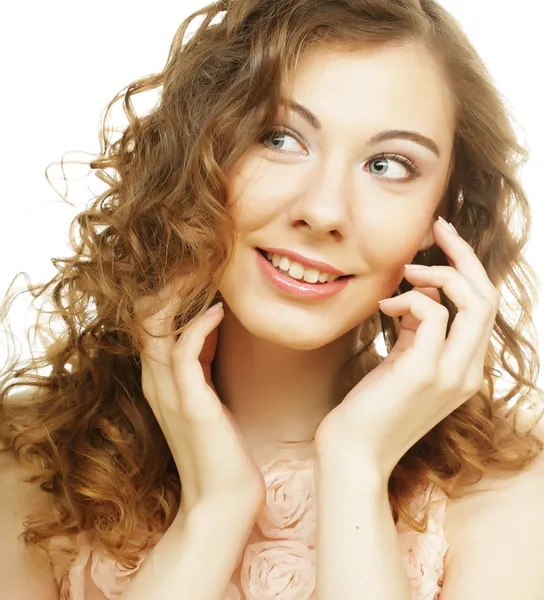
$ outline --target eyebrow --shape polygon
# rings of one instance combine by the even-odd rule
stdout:
[[[376,144],[383,141],[391,139],[405,139],[416,143],[425,147],[440,157],[440,149],[434,140],[422,134],[415,131],[403,130],[386,130],[374,135],[369,142],[371,144]],[[322,127],[321,123],[315,114],[305,107],[294,101],[282,101],[282,104],[296,112],[300,115],[315,129],[319,131]]]

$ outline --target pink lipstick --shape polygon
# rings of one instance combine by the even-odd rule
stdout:
[[[345,288],[353,277],[352,275],[344,276],[331,282],[314,284],[292,278],[289,274],[278,269],[263,255],[259,249],[255,249],[255,252],[258,265],[268,281],[281,290],[291,295],[302,298],[315,299],[325,299],[333,296],[337,294]]]

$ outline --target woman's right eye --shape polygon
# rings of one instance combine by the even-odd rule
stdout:
[[[286,129],[278,128],[267,132],[261,137],[260,142],[267,147],[271,147],[269,145],[270,141],[279,139],[280,143],[285,138],[289,138],[293,140],[300,146],[301,145],[296,139],[293,135],[289,134]],[[285,152],[290,150],[285,150],[282,146],[281,148],[276,145],[272,147],[272,149]]]

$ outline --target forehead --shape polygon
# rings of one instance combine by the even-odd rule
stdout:
[[[318,46],[308,49],[302,54],[291,79],[293,99],[308,108],[318,116],[325,132],[332,127],[337,135],[343,131],[372,134],[385,129],[409,129],[418,131],[432,138],[444,148],[452,142],[455,123],[454,101],[448,88],[447,80],[440,64],[424,46],[412,42],[401,45],[389,45],[372,48],[343,51],[325,46]]]

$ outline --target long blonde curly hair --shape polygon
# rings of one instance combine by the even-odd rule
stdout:
[[[324,42],[346,50],[412,41],[426,45],[441,63],[456,104],[456,131],[449,184],[437,212],[453,223],[463,238],[471,245],[494,285],[510,292],[508,316],[499,309],[486,362],[482,389],[425,435],[399,462],[389,481],[390,503],[396,520],[402,518],[420,532],[426,526],[410,516],[410,492],[421,482],[433,482],[453,496],[462,477],[520,470],[542,451],[542,442],[531,429],[522,432],[516,426],[518,411],[540,391],[536,384],[539,368],[532,314],[538,290],[536,274],[521,254],[531,230],[531,210],[517,173],[527,159],[527,151],[518,144],[503,101],[483,63],[457,22],[435,0],[221,0],[192,13],[177,29],[164,70],[128,84],[107,106],[100,132],[101,154],[88,164],[108,189],[75,217],[70,228],[72,255],[54,260],[58,273],[47,283],[27,286],[33,298],[51,302],[52,311],[40,308],[35,328],[45,332],[39,316],[46,313],[62,327],[50,337],[45,353],[26,362],[15,354],[0,377],[0,439],[29,473],[28,480],[52,495],[54,512],[28,518],[23,535],[26,544],[45,550],[52,537],[88,531],[96,536],[110,555],[128,568],[135,566],[135,554],[124,542],[147,532],[160,534],[170,526],[180,506],[182,486],[167,443],[142,392],[135,305],[138,298],[156,293],[187,264],[195,271],[177,319],[178,330],[213,302],[234,247],[235,227],[227,207],[227,169],[275,124],[285,89],[302,50]],[[389,351],[396,341],[399,321],[378,312],[362,324],[360,352],[347,364],[340,384],[347,392],[361,376],[384,360],[375,347],[381,334]],[[111,142],[106,122],[113,105],[120,99],[129,122],[118,141]],[[161,88],[159,103],[145,116],[137,116],[131,99],[139,93]],[[436,246],[413,261],[430,265],[448,265],[444,252]],[[506,371],[514,383],[504,396],[497,393],[496,381]],[[0,309],[0,316],[5,323],[15,296],[9,289]],[[30,400],[17,403],[11,393],[19,386],[33,390]],[[442,300],[453,320],[457,310],[440,289]],[[203,20],[192,36],[185,35],[194,18]],[[412,286],[404,279],[396,293],[408,291]]]

